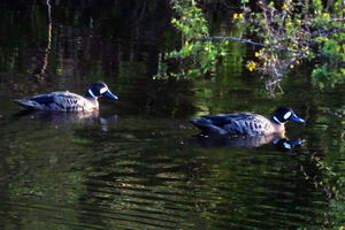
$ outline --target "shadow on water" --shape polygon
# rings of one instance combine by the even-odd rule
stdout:
[[[270,99],[259,77],[246,73],[242,67],[247,51],[246,47],[230,42],[231,53],[222,60],[215,79],[153,80],[152,76],[157,73],[159,55],[179,43],[179,38],[169,24],[171,14],[168,1],[51,1],[52,23],[50,28],[46,5],[41,1],[5,1],[0,3],[0,11],[4,16],[0,24],[0,29],[6,36],[0,37],[0,215],[0,229],[185,229],[295,229],[305,226],[311,229],[327,226],[331,186],[322,186],[319,182],[329,178],[319,166],[318,157],[335,163],[335,170],[345,175],[343,118],[331,114],[341,114],[342,102],[333,98],[344,98],[344,89],[340,87],[321,93],[311,87],[306,68],[280,82],[285,92]],[[278,105],[292,106],[297,113],[307,119],[304,127],[287,126],[288,140],[280,137],[236,139],[195,137],[198,131],[186,122],[192,117],[208,114],[245,111],[268,115]],[[11,100],[26,96],[60,90],[83,92],[88,84],[101,78],[121,98],[116,104],[103,100],[99,114],[84,115],[37,112],[12,116],[20,110]],[[214,30],[221,30],[227,23],[213,25]],[[32,77],[40,67],[45,66],[39,77]],[[302,143],[298,142],[298,137],[303,137]]]

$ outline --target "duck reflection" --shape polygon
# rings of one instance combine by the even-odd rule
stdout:
[[[96,111],[85,113],[59,113],[47,111],[33,110],[23,110],[23,111],[16,113],[14,116],[15,119],[27,119],[40,121],[52,123],[56,125],[84,124],[100,124],[103,131],[108,131],[109,125],[117,122],[118,115],[100,116],[98,111]]]
[[[274,139],[272,142],[272,143],[276,148],[277,150],[282,151],[289,151],[293,150],[296,146],[298,146],[302,144],[302,141],[300,140],[289,140],[286,138],[283,138],[279,139]]]
[[[206,136],[204,135],[198,135],[197,137],[198,143],[202,146],[207,148],[216,147],[242,148],[254,148],[259,147],[266,144],[271,143],[275,146],[277,150],[282,151],[289,151],[293,149],[297,146],[302,144],[302,141],[298,140],[290,140],[283,135],[276,134],[278,135],[270,135],[248,136],[239,136],[217,135]]]

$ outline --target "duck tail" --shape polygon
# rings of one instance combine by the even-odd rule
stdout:
[[[195,126],[199,127],[200,124],[201,126],[200,121],[202,119],[193,119],[189,120],[191,124],[195,125]]]
[[[198,119],[194,119],[190,120],[191,123],[197,127],[204,133],[211,133],[216,134],[223,135],[227,133],[226,130],[222,129],[223,128],[218,127],[211,122],[210,120],[204,118],[200,118]]]
[[[38,107],[38,103],[34,101],[25,99],[17,99],[13,100],[13,102],[19,105],[28,109],[33,109]]]

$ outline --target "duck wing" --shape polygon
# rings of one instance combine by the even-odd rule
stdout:
[[[221,126],[226,125],[230,123],[236,122],[244,120],[252,120],[254,119],[254,115],[249,113],[239,113],[237,114],[226,114],[210,115],[202,116],[201,118],[207,119],[215,125],[217,125]]]
[[[89,104],[87,100],[83,97],[77,94],[66,91],[67,92],[55,92],[50,94],[53,98],[53,103],[49,105],[52,109],[56,108],[56,110],[61,111],[66,111],[70,112],[77,111],[83,111],[90,106],[87,105]]]
[[[224,130],[225,130],[225,133],[230,134],[236,134],[234,135],[241,134],[239,135],[247,134],[252,135],[251,132],[250,127],[250,123],[255,120],[255,115],[248,113],[240,113],[238,114],[226,114],[214,115],[204,116],[204,118],[209,120],[215,125]],[[254,136],[257,134],[253,134]]]
[[[236,124],[237,120],[245,119],[242,115],[238,114],[219,114],[217,115],[207,115],[196,119],[190,120],[191,123],[197,127],[204,133],[210,133],[222,135],[227,134],[235,134],[240,133],[241,130],[238,129]]]
[[[244,135],[253,136],[261,135],[264,134],[271,129],[271,125],[269,120],[263,116],[258,114],[246,113],[243,113],[239,114],[234,114],[231,118],[229,123],[225,124],[224,123],[222,129],[228,130],[228,132],[233,133]]]
[[[226,114],[212,115],[202,116],[201,118],[190,121],[204,132],[208,132],[220,134],[236,134],[254,136],[259,135],[264,133],[269,124],[269,120],[262,116],[257,114],[247,113],[240,113],[236,114]]]
[[[47,94],[43,94],[25,98],[23,99],[15,100],[14,102],[27,108],[46,110],[55,111],[80,111],[84,108],[86,103],[86,99],[79,95],[67,91],[65,92],[54,92]]]
[[[14,100],[14,102],[28,109],[38,109],[43,110],[50,104],[54,102],[54,99],[52,95],[50,94],[43,94],[34,96],[31,97],[27,97],[22,99],[18,99]]]

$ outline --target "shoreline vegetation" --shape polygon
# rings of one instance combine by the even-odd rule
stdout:
[[[238,36],[210,34],[209,24],[202,8],[202,1],[194,1],[182,0],[180,1],[172,1],[172,8],[175,14],[171,21],[181,36],[181,44],[180,48],[165,53],[162,64],[167,65],[164,61],[175,59],[181,65],[178,72],[165,72],[159,73],[160,76],[187,77],[196,77],[202,75],[214,75],[218,61],[229,53],[229,41],[235,41],[255,47],[256,51],[252,57],[247,61],[246,66],[250,72],[257,71],[269,79],[270,84],[277,82],[297,67],[304,64],[312,67],[310,73],[313,84],[319,88],[330,87],[343,83],[345,78],[345,21],[344,2],[340,0],[334,1],[329,5],[324,6],[320,0],[294,2],[290,0],[284,0],[279,3],[263,1],[255,1],[241,0],[240,11],[233,13],[232,18],[227,20],[232,22],[232,26],[243,28]],[[160,69],[168,70],[166,66]]]

